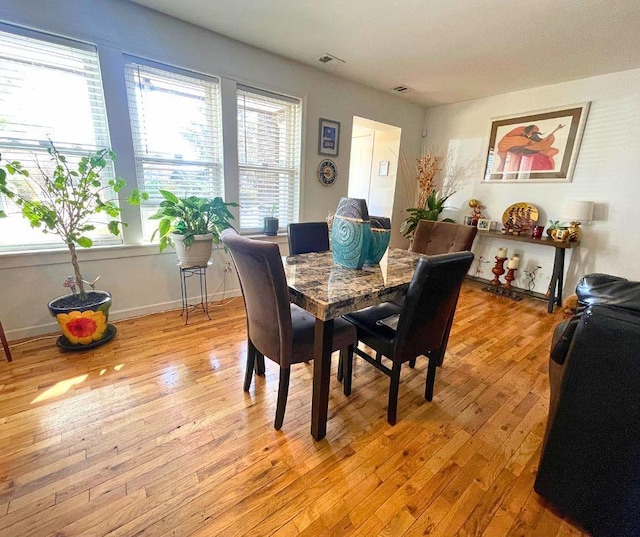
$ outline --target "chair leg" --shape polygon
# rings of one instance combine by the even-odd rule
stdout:
[[[265,365],[264,354],[261,353],[256,350],[256,355],[255,366],[256,374],[260,376],[264,376],[265,374]]]
[[[1,323],[0,324],[0,337],[5,354],[8,362],[12,362],[12,358],[8,342],[7,340]]]
[[[400,378],[401,363],[397,362],[394,362],[390,377],[391,377],[388,405],[388,415],[387,420],[390,425],[395,425],[397,414],[397,408]]]
[[[343,369],[344,367],[344,358],[343,353],[344,349],[341,349],[340,352],[338,366],[336,374],[336,379],[337,377],[338,382],[342,382],[344,377]]]
[[[349,345],[346,350],[342,349],[340,354],[340,358],[343,363],[343,376],[344,380],[343,387],[343,392],[345,396],[351,396],[352,376],[352,370],[354,350],[354,345]]]
[[[436,359],[429,358],[428,365],[426,382],[425,393],[425,399],[430,402],[432,401],[436,372]]]
[[[250,386],[253,375],[253,371],[255,366],[257,352],[253,344],[250,339],[247,342],[247,346],[246,367],[244,385],[244,391],[249,391]]]
[[[285,368],[280,368],[280,377],[278,395],[276,415],[274,426],[275,430],[280,430],[283,423],[289,387],[290,373],[290,367]]]

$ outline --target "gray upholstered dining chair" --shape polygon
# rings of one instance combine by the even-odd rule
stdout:
[[[289,385],[291,364],[312,360],[313,356],[315,317],[290,302],[285,273],[277,244],[244,238],[230,228],[222,233],[222,242],[229,249],[237,270],[244,298],[247,318],[248,339],[247,346],[247,361],[244,385],[244,390],[249,391],[257,356],[266,356],[280,365],[280,375],[276,416],[274,426],[279,431],[283,424]],[[356,328],[343,319],[335,319],[332,351],[341,350],[342,362],[350,361],[356,341]]]
[[[424,257],[419,260],[403,304],[388,302],[367,308],[344,317],[357,327],[358,341],[363,342],[377,353],[375,359],[356,346],[355,353],[391,378],[388,402],[387,421],[393,425],[396,421],[401,365],[423,355],[428,358],[428,366],[425,391],[425,400],[432,401],[437,366],[442,366],[449,334],[463,279],[469,268],[474,257],[470,251]],[[344,395],[350,395],[352,375],[352,356],[346,356],[342,361]],[[383,363],[382,355],[392,361],[392,368]]]
[[[470,251],[478,230],[476,226],[464,225],[439,221],[419,220],[411,245],[410,250],[420,254],[433,255],[464,251]]]
[[[289,255],[295,255],[313,252],[324,252],[330,249],[328,224],[325,222],[305,222],[303,223],[292,223],[288,225],[288,233]]]

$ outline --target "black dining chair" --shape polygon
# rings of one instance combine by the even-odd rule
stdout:
[[[303,309],[290,303],[287,283],[278,244],[249,239],[238,235],[232,228],[221,233],[222,241],[229,250],[237,270],[245,303],[248,330],[247,357],[244,390],[249,391],[257,358],[267,357],[280,365],[280,375],[276,416],[274,426],[279,431],[283,424],[289,385],[291,365],[311,360],[313,356],[315,318]],[[332,351],[341,350],[342,362],[351,361],[356,339],[356,328],[344,319],[336,319],[334,325]]]
[[[425,392],[425,400],[432,401],[436,368],[442,364],[455,310],[463,279],[469,269],[474,256],[470,251],[424,257],[419,260],[403,304],[388,302],[367,308],[345,316],[357,329],[358,341],[363,342],[376,352],[375,359],[356,346],[355,353],[391,378],[388,402],[387,421],[393,425],[396,421],[401,365],[423,355],[428,358],[428,365]],[[342,362],[344,395],[351,395],[352,357],[346,355]],[[383,356],[392,361],[392,367],[388,367],[382,360]]]
[[[289,255],[295,255],[313,252],[322,252],[330,250],[328,224],[325,222],[306,222],[304,223],[293,223],[288,225],[288,233]]]

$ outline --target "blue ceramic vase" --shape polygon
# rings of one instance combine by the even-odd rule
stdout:
[[[390,218],[384,217],[370,216],[370,231],[371,237],[365,263],[373,265],[378,264],[384,255],[390,242],[391,228]]]
[[[338,205],[332,225],[332,249],[334,262],[345,267],[355,269],[361,269],[368,254],[371,237],[368,210],[365,199],[350,198],[342,197]]]

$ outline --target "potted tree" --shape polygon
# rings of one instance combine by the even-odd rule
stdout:
[[[206,266],[211,257],[213,244],[220,244],[220,233],[225,229],[233,227],[230,221],[235,219],[228,207],[238,207],[238,203],[232,202],[226,203],[219,196],[211,199],[194,196],[179,198],[174,194],[165,190],[159,190],[164,199],[160,204],[158,211],[149,218],[159,220],[158,227],[152,236],[152,240],[158,233],[160,251],[164,251],[170,245],[175,248],[179,263],[183,266]]]
[[[116,333],[115,327],[108,324],[108,311],[111,304],[111,293],[94,290],[95,281],[87,282],[81,274],[76,247],[90,248],[93,242],[85,233],[96,228],[92,218],[101,213],[108,215],[108,231],[117,236],[123,223],[117,219],[121,211],[114,200],[104,199],[105,194],[111,190],[117,193],[126,185],[124,179],[117,177],[104,184],[101,180],[101,172],[115,160],[115,153],[109,149],[101,149],[81,158],[75,166],[50,142],[48,152],[51,157],[50,165],[38,165],[39,174],[32,178],[39,188],[38,194],[18,188],[8,180],[9,176],[20,175],[28,178],[30,174],[20,161],[5,162],[0,168],[0,192],[13,201],[33,227],[40,228],[43,232],[57,234],[68,248],[74,273],[63,284],[71,289],[72,293],[51,300],[48,305],[51,315],[55,317],[63,334],[57,341],[59,347],[75,350],[99,345],[111,339]],[[135,190],[129,200],[141,195]],[[86,286],[91,284],[91,291],[87,291]]]

